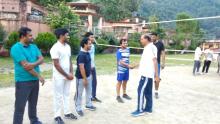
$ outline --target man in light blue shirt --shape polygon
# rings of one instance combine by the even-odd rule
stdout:
[[[91,50],[89,51],[91,59],[91,66],[92,82],[92,101],[97,102],[101,102],[101,100],[100,100],[96,97],[97,83],[96,71],[95,64],[95,48],[94,44],[95,40],[94,35],[92,32],[87,32],[85,35],[85,37],[89,38],[89,39],[92,43]]]
[[[19,30],[19,34],[20,42],[17,42],[11,49],[10,53],[12,58],[13,58],[15,67],[14,66],[15,74],[15,83],[16,81],[15,88],[15,108],[14,115],[13,124],[22,124],[23,122],[23,116],[25,108],[26,103],[28,100],[28,113],[30,121],[31,124],[43,124],[38,120],[37,113],[37,105],[39,90],[39,81],[41,81],[43,86],[44,82],[44,80],[42,76],[41,78],[40,72],[39,65],[43,63],[43,58],[40,51],[37,47],[36,45],[32,44],[31,43],[32,38],[31,29],[30,29],[26,27],[23,27]]]

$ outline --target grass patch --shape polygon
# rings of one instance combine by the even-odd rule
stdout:
[[[15,83],[14,78],[14,74],[0,74],[0,87],[7,87],[14,86]]]
[[[95,59],[97,74],[100,75],[111,74],[111,75],[116,73],[117,68],[116,55],[114,54],[99,54],[97,55],[96,55]],[[194,54],[176,54],[178,55],[173,54],[171,55],[167,55],[166,58],[166,66],[193,66],[193,62]],[[0,87],[4,87],[13,86],[14,84],[14,74],[1,74],[0,72]],[[0,57],[0,68],[13,68],[13,60],[9,57],[4,58]],[[141,55],[131,55],[130,57],[130,61],[132,64],[139,63]],[[48,79],[52,77],[52,67],[49,71],[45,71],[41,73],[42,77],[43,75],[45,79]],[[45,59],[44,58],[45,63],[51,63],[51,61],[50,57],[44,57]],[[76,55],[72,56],[73,64],[76,64]],[[180,59],[188,59],[192,61],[177,60],[173,60],[173,58]],[[211,65],[212,67],[216,67],[216,63],[212,63]],[[75,68],[74,71],[75,73]]]

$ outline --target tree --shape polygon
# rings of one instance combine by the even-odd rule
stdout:
[[[192,45],[194,46],[190,48],[193,49],[194,49],[195,45],[200,41],[203,36],[203,34],[200,28],[199,23],[197,20],[194,20],[190,21],[182,21],[176,22],[176,36],[174,37],[174,41],[175,40],[177,45],[181,45],[182,43],[182,41],[189,40],[191,41],[191,45]],[[177,13],[177,18],[176,18],[177,20],[188,19],[192,18],[189,14],[185,13],[179,13],[178,15]]]
[[[6,34],[6,33],[2,25],[0,23],[0,42],[3,42],[5,38]]]
[[[73,25],[77,25],[78,24],[80,20],[78,15],[77,15],[73,12],[72,11],[68,6],[66,6],[64,2],[59,3],[57,6],[51,6],[49,7],[50,9],[48,16],[47,15],[46,20],[49,25],[52,29],[61,28],[65,28],[63,27],[70,29]]]
[[[45,7],[47,7],[51,5],[54,5],[52,6],[59,4],[59,2],[69,2],[73,0],[37,0],[37,2]]]
[[[99,5],[97,6],[100,6],[100,11],[102,15],[103,15],[106,20],[117,21],[118,21],[125,18],[130,17],[132,17],[132,13],[137,11],[139,7],[139,5],[141,2],[141,0],[90,0],[93,2]]]
[[[156,23],[153,23],[149,25],[150,29],[150,32],[156,32],[158,34],[161,39],[163,39],[165,37],[165,33],[164,29],[161,28],[160,24]],[[157,16],[154,15],[149,17],[149,22],[159,22],[159,20]]]

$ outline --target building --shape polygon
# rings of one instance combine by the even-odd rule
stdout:
[[[147,31],[144,19],[138,17],[130,18],[115,22],[116,21],[106,21],[99,13],[100,8],[96,5],[85,0],[80,0],[76,2],[70,2],[66,5],[69,5],[75,13],[79,15],[82,22],[82,27],[85,27],[87,31],[92,31],[97,34],[97,33],[104,32],[109,32],[113,33],[117,35],[119,35],[115,37],[119,37],[130,34],[128,33],[132,33],[139,32],[139,33]]]
[[[94,4],[91,3],[85,0],[80,0],[76,2],[71,2],[67,3],[68,7],[69,5],[73,11],[74,12],[79,15],[82,22],[82,25],[81,26],[86,28],[87,31],[92,31],[94,27],[94,25],[96,25],[95,27],[99,26],[97,27],[100,29],[102,28],[101,25],[102,27],[103,17],[97,13],[99,13],[99,7]]]
[[[39,32],[46,32],[50,31],[50,29],[45,23],[43,20],[43,18],[46,14],[47,13],[46,9],[36,3],[37,0],[1,0],[0,3],[0,22],[3,26],[7,33],[8,32],[17,31],[20,27],[25,26],[26,26],[32,29],[32,32],[35,37]]]

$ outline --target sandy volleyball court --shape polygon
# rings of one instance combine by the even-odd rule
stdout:
[[[154,110],[153,114],[135,118],[130,115],[131,112],[135,110],[136,106],[137,88],[139,78],[138,80],[137,70],[131,71],[130,81],[128,85],[128,93],[133,99],[122,104],[117,103],[115,99],[115,89],[116,79],[115,75],[108,75],[98,76],[98,96],[104,103],[95,103],[96,108],[97,106],[97,111],[93,112],[85,110],[85,117],[79,117],[79,119],[75,121],[71,121],[65,120],[66,124],[220,124],[220,76],[214,72],[217,71],[211,67],[210,74],[193,77],[191,73],[191,67],[167,67],[166,70],[162,71],[162,79],[160,91],[160,99],[156,100],[154,98]],[[38,105],[38,113],[41,120],[43,122],[46,124],[53,124],[53,89],[51,81],[47,79],[46,85],[40,89],[40,93]],[[12,124],[14,105],[14,87],[10,88],[0,88],[0,124]],[[72,84],[71,95],[71,107],[74,112],[73,102],[73,98],[75,91],[75,80]],[[24,124],[29,124],[27,113],[27,108],[26,110],[24,120]]]

